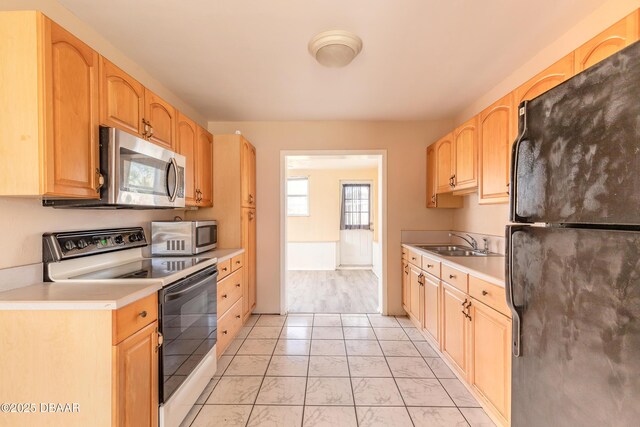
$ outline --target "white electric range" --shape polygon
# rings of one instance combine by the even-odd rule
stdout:
[[[110,284],[150,283],[163,285],[158,295],[158,321],[160,337],[159,358],[159,415],[160,425],[166,427],[178,426],[189,411],[216,371],[217,305],[217,259],[203,254],[192,257],[144,257],[142,250],[148,244],[143,228],[127,228],[51,233],[43,234],[44,280],[52,282]]]

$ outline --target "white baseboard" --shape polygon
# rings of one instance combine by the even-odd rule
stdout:
[[[337,252],[338,242],[291,242],[287,244],[287,266],[288,270],[303,271],[331,271],[336,270],[338,257]]]

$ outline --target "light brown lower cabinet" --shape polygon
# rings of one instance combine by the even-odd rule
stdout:
[[[443,359],[480,402],[489,415],[500,426],[510,426],[511,332],[511,319],[506,304],[504,288],[470,275],[453,266],[426,255],[421,256],[421,266],[407,262],[412,256],[417,259],[415,251],[403,247],[402,276],[403,306],[412,321],[434,348],[439,350]]]
[[[246,320],[256,306],[257,289],[256,274],[257,260],[256,251],[257,229],[256,225],[257,221],[255,208],[242,208],[241,231],[242,246],[245,250],[244,256],[245,268],[245,283],[246,289],[245,294],[247,298],[244,306],[243,315]]]
[[[218,322],[217,337],[217,353],[218,357],[223,353],[239,332],[246,319],[244,315],[244,307],[248,299],[246,281],[246,272],[247,268],[244,264],[244,253],[218,263],[220,274],[217,289]]]
[[[500,416],[505,425],[510,418],[511,357],[511,319],[476,300],[471,298],[471,305],[469,310],[470,322],[470,348],[471,352],[469,372],[469,382],[475,391],[481,395],[493,408],[495,413]]]
[[[154,427],[158,425],[158,348],[157,295],[153,294],[116,310],[24,310],[0,311],[0,341],[2,349],[0,356],[0,402],[35,403],[38,408],[30,413],[18,412],[0,412],[0,426],[14,426],[107,427]],[[52,403],[69,404],[69,412],[55,413],[41,410],[40,404]]]
[[[468,323],[464,313],[464,308],[468,301],[468,297],[461,291],[445,282],[442,282],[442,329],[441,350],[443,354],[451,363],[461,376],[466,377],[468,366]]]

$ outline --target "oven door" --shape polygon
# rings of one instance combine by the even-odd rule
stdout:
[[[193,233],[194,235],[192,241],[194,254],[198,254],[216,248],[217,244],[217,223],[214,221],[205,221],[201,222],[197,221],[193,223]]]
[[[216,266],[206,268],[202,271],[173,284],[161,290],[159,295],[160,329],[164,339],[160,352],[160,378],[162,382],[160,389],[160,403],[166,402],[175,391],[187,378],[205,356],[209,353],[216,343],[217,337],[217,281],[218,271]]]
[[[184,189],[185,175],[185,157],[118,129],[111,128],[110,142],[109,187],[111,191],[109,204],[136,206],[165,207],[185,207]]]

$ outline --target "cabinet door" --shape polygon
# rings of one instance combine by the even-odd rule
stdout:
[[[45,195],[68,197],[99,198],[98,187],[98,135],[99,55],[71,34],[47,18],[45,22],[49,43],[45,46],[47,94],[46,134]]]
[[[158,422],[158,381],[157,320],[115,346],[115,423],[119,426],[144,427],[156,427]]]
[[[243,295],[244,306],[243,309],[243,317],[246,319],[256,305],[256,295],[257,291],[256,286],[256,210],[249,208],[242,208],[241,228],[242,230],[242,246],[245,250],[244,284],[245,288]]]
[[[419,324],[422,324],[422,282],[423,274],[421,270],[413,265],[409,265],[409,315],[413,320]]]
[[[436,200],[436,156],[435,147],[433,143],[431,146],[427,147],[426,162],[426,204],[427,208],[433,208],[437,207]]]
[[[409,265],[404,259],[402,262],[402,304],[405,311],[409,311],[410,303],[410,294],[409,271]]]
[[[209,206],[213,206],[213,135],[201,127],[198,127],[197,160],[197,176],[198,188],[200,191],[200,201],[198,205],[204,207]]]
[[[457,128],[454,132],[454,186],[454,191],[469,189],[477,187],[477,157],[478,135],[478,117],[476,116]]]
[[[174,150],[175,148],[175,137],[177,117],[177,112],[175,108],[145,87],[145,108],[144,117],[151,127],[151,133],[148,140],[156,144]]]
[[[242,207],[256,207],[256,195],[255,191],[256,187],[256,154],[255,147],[245,139],[241,137],[241,177],[242,199]]]
[[[199,198],[197,191],[197,177],[199,173],[198,168],[197,137],[197,131],[195,122],[182,114],[178,112],[177,133],[177,152],[186,157],[185,178],[185,202],[187,206],[197,206]]]
[[[142,121],[144,114],[144,87],[130,76],[102,56],[100,59],[100,121],[103,125],[120,129],[137,135],[142,137]]]
[[[607,29],[583,45],[575,51],[575,70],[577,74],[582,71],[633,43],[639,39],[639,23],[640,11],[637,10]]]
[[[453,189],[451,180],[453,176],[454,164],[453,133],[447,135],[435,143],[436,161],[436,194],[451,192]]]
[[[511,353],[511,319],[501,314],[476,300],[472,300],[472,305],[470,309],[471,325],[470,336],[471,340],[470,376],[469,381],[473,388],[485,398],[502,417],[507,425],[510,417]]]
[[[428,274],[425,274],[424,285],[424,320],[422,325],[424,330],[428,332],[436,342],[439,342],[440,310],[440,281],[432,277]]]
[[[508,189],[509,185],[510,161],[511,148],[516,133],[514,127],[515,118],[513,94],[511,93],[490,106],[480,114],[479,135],[479,150],[480,154],[479,165],[479,204],[502,203],[508,203],[509,197]]]
[[[514,92],[515,100],[514,119],[517,125],[517,108],[522,101],[532,99],[560,84],[574,75],[574,54],[571,53],[541,72],[519,87]],[[513,132],[517,132],[516,128]]]
[[[465,315],[463,314],[464,304],[468,303],[468,298],[465,294],[449,284],[442,282],[442,335],[441,340],[442,352],[458,371],[462,375],[466,377],[468,364],[467,321]]]

